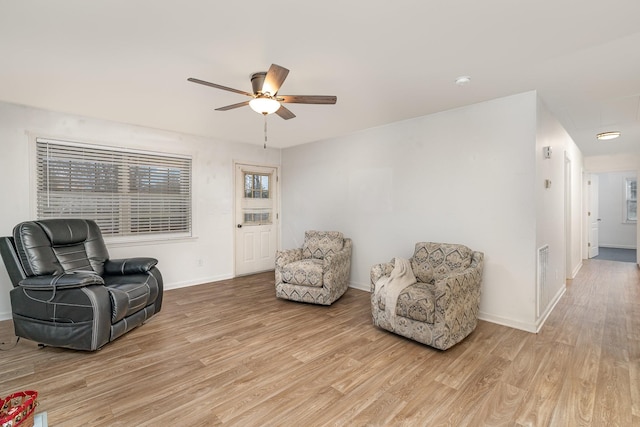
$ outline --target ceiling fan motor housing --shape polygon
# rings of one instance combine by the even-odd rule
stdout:
[[[253,93],[257,95],[257,94],[262,93],[262,90],[264,82],[267,72],[257,72],[251,75],[251,81],[253,92]],[[274,94],[269,94],[272,95]]]

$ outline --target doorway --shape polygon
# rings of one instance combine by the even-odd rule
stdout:
[[[278,235],[279,219],[278,208],[279,204],[278,195],[278,167],[241,163],[235,163],[235,276],[241,276],[274,269],[275,261],[275,255],[278,245]]]
[[[637,171],[615,171],[608,172],[591,173],[591,179],[599,184],[595,188],[590,189],[596,202],[598,237],[598,250],[595,254],[590,250],[589,258],[626,262],[637,262]]]

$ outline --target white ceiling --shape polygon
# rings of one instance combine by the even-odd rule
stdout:
[[[247,107],[219,113],[215,108],[247,100],[241,95],[187,82],[188,76],[251,92],[250,75],[275,63],[292,70],[279,94],[338,96],[337,105],[287,105],[298,117],[286,121],[274,115],[268,117],[269,146],[287,147],[535,89],[587,156],[611,153],[640,153],[640,0],[457,0],[292,1],[133,0],[0,0],[0,100],[53,110],[229,140],[262,145],[264,119]],[[595,141],[597,131],[621,130],[622,138],[604,143]],[[472,83],[462,88],[453,84],[456,76],[471,75]]]

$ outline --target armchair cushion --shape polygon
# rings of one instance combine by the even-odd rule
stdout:
[[[283,275],[283,280],[290,284],[320,287],[323,285],[323,260],[311,258],[293,262],[284,266],[282,271]]]
[[[465,245],[428,242],[420,242],[415,244],[415,249],[412,261],[412,266],[415,272],[418,268],[418,273],[422,275],[421,270],[432,270],[433,278],[431,278],[428,272],[423,275],[424,281],[417,276],[418,280],[426,283],[430,282],[435,278],[443,277],[453,272],[463,270],[471,265],[473,251]]]
[[[343,235],[341,232],[331,231],[307,231],[305,234],[305,240],[303,246],[303,258],[308,258],[323,259],[330,255],[336,253],[343,249],[344,241]]]
[[[432,284],[428,283],[422,283],[418,282],[405,288],[398,297],[395,311],[396,315],[422,322],[432,324],[435,322],[435,298]]]

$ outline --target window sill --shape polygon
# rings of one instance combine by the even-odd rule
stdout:
[[[146,246],[160,244],[170,244],[197,240],[197,237],[190,235],[172,235],[136,236],[114,237],[105,237],[104,239],[106,244],[111,247]]]

